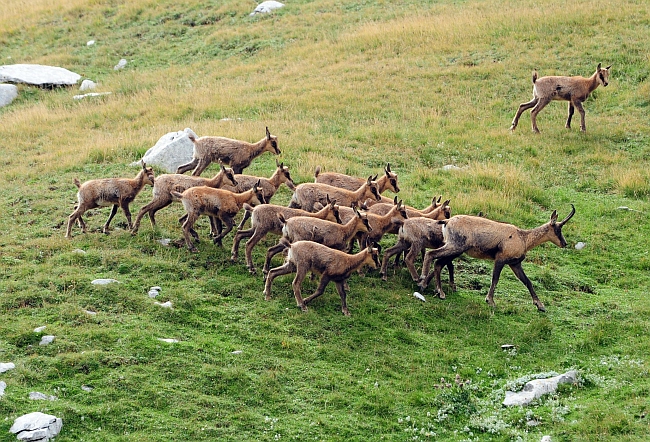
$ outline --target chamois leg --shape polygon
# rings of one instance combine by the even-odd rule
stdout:
[[[197,165],[199,161],[199,159],[198,158],[194,158],[191,162],[184,165],[179,166],[177,169],[176,173],[179,174],[183,174],[188,171],[194,169]]]
[[[530,293],[533,300],[533,304],[537,307],[539,311],[544,312],[546,311],[544,306],[537,296],[535,292],[531,282],[527,276],[524,272],[521,262],[514,264],[510,264],[510,267],[519,280],[527,287]]]
[[[537,116],[537,115],[545,106],[549,104],[551,100],[549,99],[544,99],[542,100],[540,99],[532,110],[531,112],[531,116],[532,128],[533,132],[538,133],[540,132],[537,126],[536,120]]]
[[[414,263],[416,258],[422,249],[422,244],[413,242],[404,260],[405,263],[412,277],[413,281],[418,282],[420,281],[421,277],[418,276],[416,268]],[[424,266],[423,269],[423,275],[427,275],[424,272]]]
[[[79,210],[77,209],[69,216],[66,233],[65,237],[70,239],[71,235],[71,230],[74,223],[77,219],[78,218],[80,218],[80,215],[78,214]]]
[[[224,246],[222,244],[222,239],[232,230],[234,225],[234,221],[232,217],[224,217],[223,222],[225,222],[226,226],[225,230],[221,231],[213,240],[214,241],[212,242],[220,247]],[[218,217],[217,219],[217,223],[221,223]]]
[[[532,108],[537,104],[538,100],[538,98],[534,98],[530,101],[525,103],[520,104],[520,105],[516,114],[512,122],[512,124],[509,130],[514,131],[516,128],[518,124],[519,119],[522,113],[528,109]]]
[[[154,201],[153,201],[141,208],[137,215],[131,231],[134,236],[138,231],[142,217],[143,218],[148,212],[152,228],[155,228],[155,213],[159,210],[166,207],[172,203],[168,202],[165,204],[160,204]]]
[[[211,162],[211,160],[206,158],[202,159],[199,159],[196,168],[192,171],[192,176],[200,176],[203,171],[208,167]]]
[[[271,259],[277,254],[281,252],[286,249],[286,246],[281,242],[276,245],[269,248],[267,252],[263,269],[263,272],[266,276],[269,272],[270,264]]]
[[[341,300],[341,305],[342,313],[346,316],[350,316],[350,314],[347,306],[346,297],[346,293],[344,285],[341,281],[336,283],[336,288],[340,296]]]
[[[494,262],[494,266],[492,274],[492,279],[490,288],[485,300],[492,307],[496,307],[493,299],[495,289],[500,277],[501,272],[505,263],[496,259]]]
[[[568,103],[568,115],[567,120],[565,126],[565,128],[570,129],[570,128],[572,117],[574,113],[575,108],[572,102],[570,100]]]
[[[329,277],[325,275],[321,275],[321,276],[318,287],[314,293],[304,300],[304,304],[307,304],[324,293],[326,287],[330,280],[330,278]]]
[[[382,280],[387,281],[387,268],[389,259],[394,255],[398,255],[408,248],[410,244],[400,239],[394,246],[386,250],[384,254],[380,271],[381,277],[382,275]]]
[[[81,215],[79,215],[77,219],[77,222],[83,233],[86,233],[87,231],[86,223],[84,221]]]
[[[440,299],[445,299],[446,295],[442,289],[441,278],[441,273],[442,269],[446,266],[448,270],[449,274],[450,287],[452,291],[456,291],[456,287],[454,281],[453,258],[441,258],[436,260],[434,266],[434,276],[435,278],[436,290]]]
[[[249,238],[254,235],[255,231],[255,227],[247,230],[238,230],[235,235],[233,242],[233,245],[231,251],[231,261],[235,262],[238,258],[239,244],[243,238]]]
[[[301,284],[305,277],[308,270],[307,268],[297,267],[296,275],[292,283],[295,298],[298,308],[299,306],[304,313],[308,310],[304,300],[301,295]]]
[[[198,244],[200,242],[198,234],[193,227],[194,222],[190,228],[189,232]],[[182,216],[178,220],[181,225],[181,227],[184,223],[188,218],[188,217],[187,213]],[[196,222],[196,221],[197,220],[193,221]]]
[[[263,294],[265,295],[265,300],[268,301],[271,299],[271,288],[273,280],[278,276],[284,275],[295,272],[296,268],[295,264],[291,262],[288,262],[283,265],[279,267],[272,269],[268,274],[265,282],[265,286]]]
[[[581,102],[576,101],[575,103],[575,107],[576,107],[581,116],[581,130],[582,132],[586,132],[585,115],[585,111],[583,107]]]
[[[454,247],[451,243],[448,243],[437,249],[430,250],[426,252],[423,264],[423,272],[419,283],[418,284],[419,288],[423,290],[427,287],[433,277],[435,272],[429,272],[433,260],[444,258],[451,261],[464,253],[466,249],[459,247]],[[422,278],[425,274],[427,277]]]
[[[253,249],[257,244],[257,243],[263,239],[267,235],[264,233],[258,233],[256,230],[255,233],[247,242],[245,246],[245,250],[247,266],[251,274],[256,274],[256,270],[252,258],[252,253]]]
[[[129,207],[129,203],[125,201],[123,201],[120,205],[125,216],[127,220],[127,225],[129,230],[132,229],[132,216]]]
[[[104,234],[108,234],[108,231],[109,225],[111,221],[116,214],[118,209],[118,205],[116,204],[112,206],[111,212],[108,219],[104,225],[102,230]]]
[[[242,219],[237,228],[238,230],[242,229],[245,223],[251,216],[250,212],[246,211],[244,211],[244,214]]]
[[[193,231],[193,226],[196,221],[197,217],[192,215],[187,215],[184,223],[183,224],[183,232],[186,244],[191,253],[197,253],[198,250],[193,243],[190,238],[190,231]]]

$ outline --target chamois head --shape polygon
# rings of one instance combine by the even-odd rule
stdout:
[[[269,142],[272,149],[265,149],[273,152],[277,155],[280,155],[281,153],[280,149],[278,148],[277,137],[271,134],[267,126],[266,129],[266,134],[267,146]]]
[[[366,229],[361,231],[370,232],[372,231],[372,227],[370,225],[368,221],[366,213],[362,213],[355,209],[355,213],[358,218],[361,219],[362,223],[365,228]]]
[[[154,184],[154,172],[152,168],[150,167],[146,168],[146,164],[143,160],[142,162],[141,160],[142,170],[145,176],[144,177],[144,184],[149,184],[153,186]]]
[[[596,74],[598,82],[604,86],[602,87],[604,87],[608,86],[609,70],[611,67],[611,65],[603,69],[601,67],[601,63],[599,63],[597,67]]]
[[[266,200],[264,196],[263,189],[261,186],[261,183],[259,179],[256,184],[252,187],[254,197],[253,197],[251,201],[251,205],[266,204]]]
[[[295,184],[292,180],[288,167],[283,165],[283,162],[281,163],[276,160],[276,166],[278,170],[281,175],[281,182],[285,182],[288,188],[292,190],[296,189],[295,188]]]
[[[221,171],[225,174],[225,178],[224,182],[226,183],[230,182],[230,185],[235,186],[239,185],[235,178],[235,175],[233,169],[225,167],[223,163],[219,160]]]
[[[330,200],[329,195],[330,194],[326,194],[326,199],[327,203],[330,207],[338,224],[342,224],[342,221],[340,217],[339,207],[336,203],[336,200]]]
[[[549,224],[553,231],[553,235],[550,236],[550,241],[559,247],[564,248],[567,244],[565,239],[562,233],[562,228],[566,222],[570,220],[575,213],[575,207],[571,203],[572,209],[568,216],[563,220],[561,222],[557,222],[558,213],[555,209],[551,215]]]
[[[400,190],[397,183],[397,175],[391,171],[390,167],[390,163],[387,163],[387,165],[384,170],[385,173],[387,178],[390,185],[389,189],[397,194]]]
[[[374,176],[376,177],[369,176],[367,180],[367,184],[369,187],[371,192],[374,196],[376,200],[377,201],[381,201],[381,194],[379,193],[378,186],[376,181],[377,177],[377,175]]]
[[[376,244],[369,240],[367,240],[366,244],[366,248],[368,252],[372,258],[373,263],[372,268],[379,268],[381,265],[379,261],[379,249]]]

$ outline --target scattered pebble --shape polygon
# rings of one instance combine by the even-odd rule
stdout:
[[[4,381],[0,381],[0,397],[2,397],[3,396],[7,385],[6,384]]]
[[[231,354],[240,354],[244,352],[241,350],[234,350],[236,351],[232,351]]]
[[[416,292],[413,293],[413,296],[420,300],[424,302],[426,302],[426,298],[420,293],[416,291]]]
[[[575,249],[580,250],[582,250],[585,246],[586,244],[583,242],[579,242],[575,244]]]
[[[168,301],[163,303],[157,302],[154,303],[162,307],[168,308],[172,308],[172,304],[171,301]]]
[[[90,310],[84,310],[85,313],[89,315],[93,316],[97,314],[98,313]]]
[[[87,97],[94,97],[112,94],[112,92],[103,92],[101,93],[90,93],[79,95],[74,95],[73,98],[75,100],[80,100]],[[114,229],[117,230],[117,227]]]
[[[93,46],[95,44],[95,40],[91,40],[86,43],[88,47],[89,46]]]
[[[43,346],[48,345],[54,341],[55,337],[54,335],[46,335],[44,336],[43,336],[39,344],[41,346]]]
[[[158,338],[158,340],[163,342],[170,343],[176,343],[180,342],[179,340],[170,338]]]
[[[90,386],[84,385],[83,386],[82,384],[81,389],[87,392],[89,392],[93,390],[94,388]]]
[[[515,348],[515,345],[509,344],[503,344],[505,345],[501,345],[502,350],[507,350]]]
[[[171,242],[171,239],[167,238],[157,240],[157,242],[158,242],[164,246],[169,246]]]
[[[125,59],[121,59],[118,63],[118,64],[114,66],[114,70],[118,70],[124,68],[127,64],[127,60]]]
[[[156,298],[161,290],[161,287],[157,286],[153,287],[151,287],[148,293],[148,296],[151,298]]]
[[[114,283],[118,283],[120,282],[114,279],[96,279],[92,281],[91,280],[91,284],[96,285],[106,285]]]
[[[11,370],[15,368],[15,364],[11,362],[7,363],[0,363],[0,373],[2,373]]]
[[[47,326],[40,326],[34,329],[35,334],[36,333],[39,333],[43,331],[46,327]]]
[[[45,400],[54,401],[58,399],[56,396],[48,395],[38,392],[30,392],[29,395],[29,399],[34,400]]]
[[[85,255],[87,252],[81,249],[75,249],[71,252],[74,254]]]

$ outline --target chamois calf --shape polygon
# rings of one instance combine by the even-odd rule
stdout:
[[[609,72],[611,65],[603,69],[599,63],[595,72],[591,77],[587,78],[580,76],[547,76],[539,78],[535,70],[532,75],[533,89],[533,100],[520,105],[509,130],[514,131],[517,127],[520,116],[525,110],[533,108],[531,112],[532,130],[536,133],[540,133],[536,122],[537,114],[548,104],[554,100],[563,100],[568,101],[568,116],[565,127],[570,128],[571,120],[576,107],[581,115],[581,131],[586,132],[585,117],[585,112],[582,104],[593,91],[602,84],[605,88],[608,84]]]
[[[328,204],[319,211],[315,213],[307,212],[301,209],[290,208],[269,204],[264,204],[253,208],[247,204],[244,204],[244,209],[251,214],[251,228],[247,230],[239,230],[236,234],[233,243],[231,258],[232,261],[236,261],[238,257],[239,242],[244,238],[250,238],[246,243],[245,250],[247,266],[251,274],[257,273],[252,260],[252,251],[256,244],[264,238],[269,233],[273,233],[278,235],[282,235],[282,229],[283,225],[278,215],[282,214],[283,219],[287,220],[297,216],[306,216],[321,219],[340,224],[339,207],[335,201],[328,201]]]
[[[268,204],[282,183],[285,183],[289,189],[294,190],[295,186],[290,174],[288,167],[276,160],[276,169],[270,178],[265,178],[240,174],[236,175],[237,183],[233,186],[225,185],[220,188],[238,193],[244,192],[252,187],[257,183],[262,187],[266,203]],[[246,221],[250,216],[250,212],[246,211],[237,229],[241,229]]]
[[[233,169],[224,167],[222,163],[220,172],[211,179],[194,176],[190,176],[179,174],[165,174],[156,178],[153,188],[153,200],[148,204],[141,208],[135,220],[131,233],[135,235],[138,231],[141,220],[144,215],[148,213],[152,227],[155,228],[155,216],[156,212],[170,205],[173,201],[171,190],[181,193],[191,187],[206,186],[216,188],[220,188],[228,184],[237,185],[238,183],[234,176]]]
[[[474,258],[485,259],[494,261],[491,286],[485,301],[491,306],[495,305],[493,298],[494,292],[504,265],[509,265],[517,277],[528,289],[533,300],[539,311],[545,311],[544,305],[538,298],[529,279],[525,274],[522,265],[528,251],[545,242],[549,241],[562,248],[566,247],[566,242],[562,233],[562,228],[571,218],[575,213],[575,208],[572,203],[572,210],[564,220],[557,222],[557,212],[553,211],[549,222],[530,230],[521,229],[511,224],[501,223],[477,216],[459,215],[453,217],[447,221],[440,221],[443,225],[444,246],[426,252],[423,271],[428,270],[432,261],[436,260],[433,272],[428,274],[419,284],[422,289],[426,288],[432,277],[436,277],[436,288],[441,298],[445,296],[440,283],[440,269],[457,257],[465,253]]]
[[[354,255],[348,254],[311,241],[298,241],[291,244],[284,238],[282,244],[284,248],[288,248],[285,264],[271,270],[266,278],[264,292],[265,300],[270,300],[272,282],[278,276],[296,272],[292,285],[297,305],[305,312],[307,311],[307,304],[322,294],[330,281],[334,281],[341,300],[341,307],[343,315],[350,316],[346,298],[345,283],[352,273],[366,265],[377,268],[379,264],[378,257],[378,249],[369,245],[362,251]],[[301,295],[301,284],[309,271],[322,275],[318,287],[312,295],[304,299]]]
[[[255,158],[267,151],[279,155],[281,152],[278,146],[277,137],[272,135],[269,131],[267,126],[265,137],[256,143],[251,143],[222,137],[208,136],[198,138],[191,130],[188,136],[194,144],[193,160],[189,163],[179,166],[176,173],[181,174],[193,169],[192,176],[198,176],[208,167],[211,162],[219,160],[228,165],[233,169],[236,174],[241,174],[244,168],[248,167]]]
[[[234,193],[226,190],[210,188],[206,186],[194,187],[188,189],[182,193],[171,191],[173,197],[180,199],[187,213],[182,217],[184,238],[187,245],[191,252],[198,251],[190,239],[190,234],[198,240],[193,228],[196,221],[201,215],[209,215],[211,223],[211,227],[214,233],[216,222],[216,234],[213,239],[214,244],[222,245],[222,239],[232,230],[234,223],[233,219],[241,209],[244,203],[255,205],[265,203],[263,192],[258,183],[246,192],[240,193]],[[222,222],[226,223],[226,229],[222,230]]]
[[[330,185],[334,187],[343,188],[348,190],[355,191],[367,181],[362,178],[354,177],[340,173],[330,172],[321,173],[321,169],[318,165],[315,170],[315,182]],[[384,175],[376,180],[377,182],[378,191],[380,194],[387,190],[397,193],[400,191],[397,180],[397,174],[391,171],[389,162],[386,166],[384,169]]]
[[[103,233],[108,233],[109,224],[117,212],[118,206],[122,209],[127,219],[129,230],[132,226],[129,205],[146,184],[154,186],[154,173],[152,168],[141,162],[142,168],[134,179],[119,178],[95,179],[82,183],[75,177],[74,182],[79,189],[77,193],[78,204],[74,211],[69,217],[65,238],[71,237],[71,231],[73,223],[77,220],[84,234],[86,231],[86,225],[82,218],[83,214],[88,210],[99,207],[113,206],[108,219],[103,227]]]
[[[302,240],[307,240],[317,242],[331,248],[345,251],[349,250],[350,243],[357,233],[362,232],[371,232],[372,228],[369,224],[366,214],[356,211],[356,215],[345,224],[339,224],[311,217],[295,217],[285,220],[282,214],[278,214],[278,218],[283,225],[282,230],[283,238],[291,242]],[[283,241],[278,244],[268,249],[263,271],[265,275],[269,272],[271,258],[284,250]]]
[[[359,205],[369,197],[379,202],[381,199],[376,182],[371,175],[357,191],[353,191],[319,183],[304,183],[297,186],[291,199],[289,207],[302,209],[310,212],[314,212],[314,206],[317,202],[324,206],[327,202],[327,197],[337,201],[338,204],[343,207],[350,207],[353,203]]]
[[[395,200],[390,211],[383,215],[378,215],[366,212],[368,223],[372,230],[367,233],[358,233],[356,236],[360,249],[368,242],[378,244],[381,239],[386,233],[390,233],[397,230],[405,221],[408,217],[406,208],[402,204],[402,200],[398,201],[396,196]],[[356,209],[345,207],[340,207],[339,211],[342,223],[346,223],[356,216]],[[354,247],[351,242],[349,252]]]

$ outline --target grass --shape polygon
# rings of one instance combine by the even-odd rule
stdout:
[[[35,410],[61,416],[65,422],[57,441],[198,440],[538,440],[547,433],[555,440],[646,440],[648,432],[648,309],[650,210],[648,103],[648,7],[644,2],[616,0],[607,3],[470,0],[462,2],[296,1],[270,15],[248,16],[255,3],[58,0],[27,2],[0,0],[0,61],[60,65],[100,83],[98,91],[113,93],[95,100],[73,101],[74,89],[43,90],[19,85],[19,99],[0,110],[2,149],[0,168],[0,362],[15,362],[16,369],[0,375],[8,386],[0,402],[0,440],[15,440],[8,430],[16,417]],[[155,232],[146,221],[132,238],[120,213],[109,236],[98,233],[108,214],[105,209],[89,212],[89,233],[62,238],[77,192],[71,180],[137,174],[129,165],[166,133],[190,127],[199,135],[220,135],[257,142],[267,125],[278,138],[283,160],[298,183],[312,180],[314,167],[362,176],[378,173],[388,160],[399,175],[401,199],[422,208],[437,194],[450,199],[454,213],[478,213],[529,229],[546,222],[555,208],[563,218],[574,203],[578,212],[564,229],[568,249],[546,244],[531,251],[524,266],[548,312],[538,313],[521,283],[506,269],[497,287],[494,310],[483,303],[490,282],[491,264],[467,258],[457,260],[457,291],[441,302],[426,290],[426,304],[411,296],[415,287],[405,269],[397,269],[384,284],[374,272],[350,278],[350,318],[344,318],[333,286],[304,313],[295,308],[290,277],[276,279],[273,301],[263,302],[261,277],[250,277],[242,262],[229,262],[232,235],[221,250],[202,240],[197,254],[159,244],[159,238],[179,238],[179,205],[160,211]],[[530,98],[532,69],[543,75],[590,75],[599,61],[612,67],[609,87],[597,89],[586,103],[588,133],[564,130],[565,104],[550,104],[539,117],[541,136],[531,134],[527,112],[515,134],[507,131],[518,104]],[[505,409],[501,405],[506,390],[520,388],[526,380],[577,368],[582,380],[525,408]],[[276,159],[265,153],[246,172],[268,177]],[[157,302],[172,301],[173,309],[160,308],[146,293],[152,285],[163,287]],[[56,402],[29,401],[31,390],[58,396]],[[114,278],[121,283],[103,287],[89,284],[95,278]],[[132,205],[133,213],[150,200],[149,188]],[[283,186],[273,202],[287,204],[291,193]],[[50,346],[38,346],[41,335],[57,335]],[[129,60],[125,70],[112,70],[121,57]],[[262,265],[264,246],[254,252],[255,264]],[[472,382],[461,388],[453,381],[456,376]],[[315,288],[315,282],[305,281],[304,294]],[[501,344],[515,344],[516,350],[502,351]],[[442,171],[450,163],[462,169]],[[196,230],[207,232],[204,219]]]

